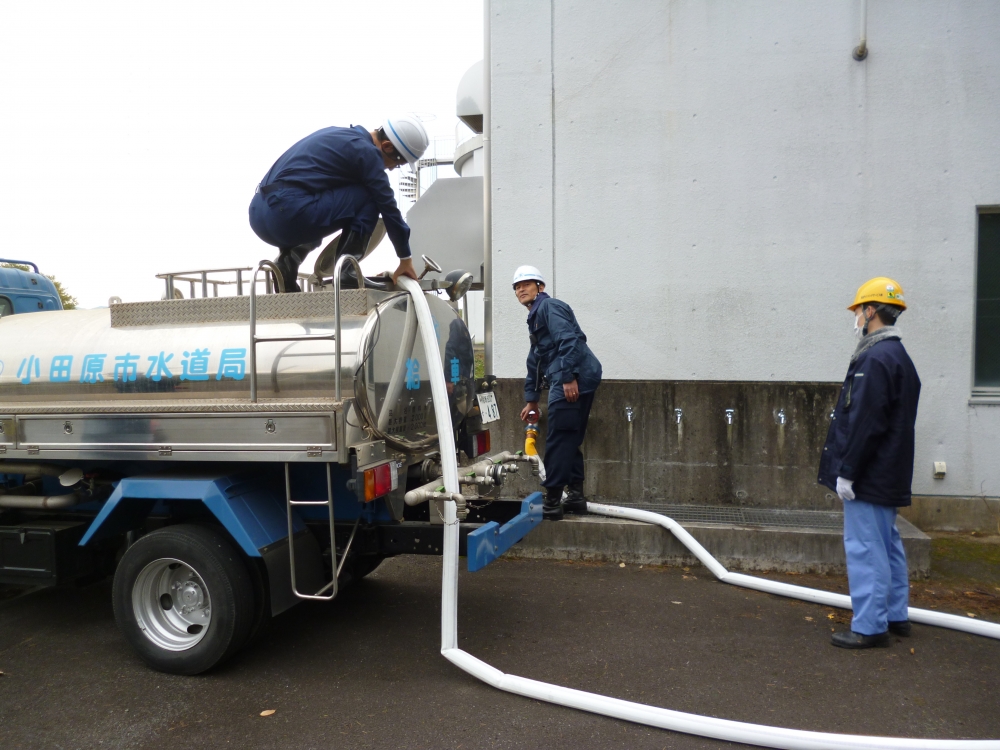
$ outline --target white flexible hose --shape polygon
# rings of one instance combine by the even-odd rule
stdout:
[[[588,510],[597,514],[628,519],[662,526],[672,533],[721,581],[742,587],[844,609],[852,609],[850,596],[729,572],[716,560],[684,529],[674,520],[660,514],[636,509],[592,503],[588,503]],[[1000,639],[1000,624],[982,621],[964,617],[910,607],[907,615],[912,622],[962,631],[977,635]]]
[[[442,463],[443,481],[447,493],[460,493],[454,432],[440,352],[428,303],[418,282],[401,275],[398,282],[411,296],[421,336],[429,374]],[[441,628],[442,650],[457,648],[457,591],[459,532],[455,501],[444,501],[444,515],[442,591],[451,593],[442,598]]]
[[[445,501],[443,554],[441,654],[462,670],[496,688],[527,697],[646,725],[694,735],[788,750],[855,749],[886,750],[1000,750],[1000,740],[945,740],[898,738],[822,733],[752,724],[691,714],[630,702],[505,674],[457,647],[457,596],[459,530],[454,502]],[[417,283],[402,276],[400,282],[413,298],[428,364],[439,437],[445,488],[450,494],[459,492],[457,460],[443,369],[431,362],[432,353],[439,350],[428,305]],[[850,598],[728,572],[694,538],[672,519],[650,512],[589,503],[588,510],[605,515],[630,518],[663,526],[673,533],[718,577],[726,582],[821,603],[837,601],[833,606],[850,606]],[[912,616],[927,611],[910,609],[912,620],[946,627],[957,627],[948,618],[931,622]],[[938,618],[954,617],[928,612]],[[1000,626],[977,621],[976,625]],[[966,623],[965,618],[956,618],[961,623]]]
[[[405,379],[405,362],[411,358],[417,330],[414,303],[410,300],[407,307],[401,345],[389,384],[386,397],[383,403],[382,409],[378,416],[377,428],[380,433],[384,433],[389,422],[391,408],[399,399]]]

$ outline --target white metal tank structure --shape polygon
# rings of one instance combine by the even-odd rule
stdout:
[[[416,336],[409,296],[402,292],[342,291],[339,339],[341,394],[336,393],[337,332],[333,292],[269,295],[257,298],[257,333],[263,340],[315,336],[315,341],[258,341],[255,373],[248,329],[249,297],[232,297],[117,304],[105,309],[13,316],[0,318],[0,443],[8,458],[91,457],[122,458],[135,451],[210,460],[284,460],[322,456],[341,449],[347,431],[367,431],[408,452],[437,441],[427,371],[430,360],[440,360],[449,376],[452,411],[456,426],[475,406],[472,342],[467,329],[450,304],[433,295],[428,298],[439,348],[429,356]],[[344,419],[336,417],[353,398],[354,405]],[[249,399],[254,379],[259,398]]]

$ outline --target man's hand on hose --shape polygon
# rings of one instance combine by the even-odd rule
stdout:
[[[573,403],[577,401],[579,397],[579,392],[578,383],[575,378],[573,381],[563,384],[563,389],[566,400],[570,403]]]
[[[539,413],[539,405],[537,401],[526,403],[520,414],[520,419],[525,423],[531,423],[528,417],[530,412]],[[537,415],[535,421],[537,424]]]
[[[414,268],[412,258],[401,258],[397,268],[392,274],[392,278],[393,284],[396,284],[399,277],[402,276],[406,276],[415,280],[419,280]]]

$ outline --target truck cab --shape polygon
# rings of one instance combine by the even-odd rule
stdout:
[[[62,310],[63,308],[60,297],[52,281],[40,273],[37,265],[31,261],[4,259],[0,257],[0,318],[15,314]],[[28,267],[32,270],[24,270],[3,265],[1,264],[14,264]]]

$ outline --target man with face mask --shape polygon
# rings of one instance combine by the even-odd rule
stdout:
[[[528,309],[528,324],[531,347],[527,361],[527,376],[524,390],[526,403],[521,412],[522,421],[529,423],[538,410],[541,391],[548,386],[548,425],[544,460],[547,473],[543,485],[547,490],[543,504],[543,517],[548,520],[562,520],[564,513],[587,514],[587,501],[583,494],[584,460],[580,448],[584,440],[594,396],[602,377],[602,366],[587,345],[587,341],[569,305],[546,294],[544,278],[536,267],[520,266],[513,277],[513,289],[518,301]],[[562,499],[565,487],[566,499]]]
[[[914,455],[914,428],[921,384],[914,366],[893,324],[906,307],[902,287],[891,278],[879,277],[862,284],[849,308],[855,315],[855,332],[860,340],[850,362],[848,371],[831,423],[821,459],[818,482],[836,491],[844,506],[844,541],[853,614],[851,631],[832,635],[833,646],[856,649],[890,645],[890,633],[905,637],[911,633],[908,618],[908,574],[905,554],[895,522],[898,507],[910,505]]]

